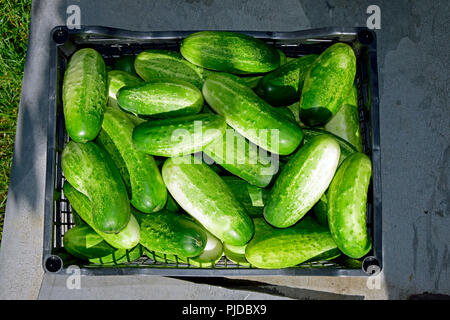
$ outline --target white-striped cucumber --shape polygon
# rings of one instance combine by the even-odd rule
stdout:
[[[327,189],[335,173],[337,167],[340,154],[340,148],[336,140],[327,135],[321,135],[312,139],[306,144],[299,149],[292,159],[290,159],[281,172],[269,194],[266,205],[264,209],[264,216],[269,223],[276,227],[285,228],[294,224],[304,216],[314,205],[320,198]]]
[[[260,187],[266,187],[272,179],[273,175],[277,173],[278,169],[278,158],[270,155],[265,152],[239,134],[232,127],[227,128],[221,139],[216,139],[204,147],[203,152],[228,171],[238,176],[253,185]]]
[[[323,52],[309,70],[304,81],[300,102],[300,117],[302,122],[310,126],[324,125],[337,111],[342,104],[354,81],[356,72],[356,58],[352,47],[344,43],[337,43],[332,45]]]
[[[153,157],[138,150],[134,146],[132,138],[134,128],[134,124],[125,113],[117,109],[112,108],[108,108],[104,115],[104,119],[102,125],[102,129],[111,139],[124,162],[128,173],[131,198],[131,204],[140,211],[147,213],[157,211],[163,208],[166,203],[167,197],[167,192],[159,170]]]
[[[203,106],[203,99],[202,94],[199,89],[190,83],[182,80],[174,79],[153,79],[149,82],[127,87],[122,87],[117,94],[117,99],[119,106],[123,109],[136,115],[151,116],[161,118],[194,114],[200,112]]]
[[[360,258],[367,254],[371,248],[371,242],[367,230],[367,195],[372,169],[371,162],[367,155],[358,152],[351,155],[343,161],[331,183],[327,193],[328,205],[328,222],[331,233],[339,248],[343,253],[352,258]]]
[[[87,224],[105,240],[110,245],[118,249],[130,249],[134,247],[139,243],[140,235],[140,229],[138,223],[132,214],[130,219],[126,227],[118,233],[105,233],[99,230],[95,225],[92,218],[92,204],[88,197],[87,197],[77,190],[67,182],[65,182],[63,188],[64,195],[68,199],[71,206],[85,223]]]
[[[340,137],[345,140],[351,144],[355,147],[357,151],[361,152],[363,151],[362,138],[360,130],[357,89],[355,85],[354,85],[347,96],[343,104],[339,109],[335,115],[323,126],[325,130],[334,134]]]
[[[274,228],[266,223],[263,218],[255,219],[255,235],[246,247],[245,254],[247,261],[256,267],[268,269],[293,267],[330,250],[336,249],[337,247],[330,233],[327,229],[316,222],[310,217],[306,217],[291,227],[282,229]]]
[[[63,86],[63,94],[62,94],[64,114],[66,129],[71,139],[77,142],[87,142],[95,139],[101,128],[102,120],[107,101],[107,79],[105,65],[103,58],[96,50],[89,48],[84,48],[75,52],[71,57],[64,75]]]
[[[62,155],[62,159],[61,164],[65,177],[73,187],[85,195],[90,199],[92,206],[92,216],[93,222],[98,230],[107,233],[116,233],[122,230],[128,225],[130,218],[130,204],[126,187],[120,175],[119,171],[107,153],[93,142],[81,143],[70,141],[64,148]]]
[[[167,159],[162,168],[162,175],[165,183],[170,193],[180,206],[188,213],[198,221],[209,231],[218,238],[223,241],[235,245],[242,245],[249,241],[253,234],[254,229],[252,221],[245,210],[235,197],[225,182],[206,164],[198,161],[192,156],[184,156],[186,157],[172,158]]]
[[[207,102],[215,112],[225,117],[227,124],[249,140],[255,144],[268,151],[282,155],[286,155],[291,153],[298,147],[303,137],[302,129],[295,122],[288,119],[283,115],[279,113],[265,101],[259,97],[246,84],[242,79],[234,75],[223,73],[217,73],[208,77],[205,82],[202,89],[204,97]]]
[[[138,54],[134,63],[134,66],[137,73],[141,78],[148,82],[154,79],[179,79],[191,83],[201,90],[204,80],[198,66],[192,64],[183,58],[181,54],[177,52],[168,50],[153,49],[144,51]]]
[[[224,31],[200,31],[192,34],[183,39],[180,49],[182,56],[192,63],[207,69],[238,74],[270,72],[280,66],[280,54],[275,48],[256,38],[240,33]]]
[[[200,114],[181,117],[150,121],[141,124],[136,127],[133,132],[133,141],[136,149],[143,152],[156,156],[171,157],[184,155],[202,151],[205,146],[217,139],[221,139],[225,131],[226,127],[225,119],[219,115],[202,113]]]

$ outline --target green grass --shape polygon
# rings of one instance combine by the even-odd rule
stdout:
[[[0,0],[0,110],[0,243],[1,240],[6,202],[13,151],[16,126],[17,114],[20,98],[21,88],[27,45],[31,5],[31,0]]]

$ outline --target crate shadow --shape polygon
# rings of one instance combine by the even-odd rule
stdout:
[[[273,295],[299,300],[363,300],[365,296],[338,294],[320,291],[297,288],[286,286],[275,285],[257,281],[225,278],[221,277],[167,277],[190,282],[197,284],[202,284],[220,287],[231,290],[240,290]]]

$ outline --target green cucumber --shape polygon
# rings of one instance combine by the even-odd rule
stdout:
[[[345,140],[351,144],[355,147],[357,151],[362,152],[363,150],[362,139],[359,122],[358,102],[357,89],[355,85],[354,85],[351,90],[343,104],[339,109],[335,115],[323,126],[325,130],[334,134],[340,137]]]
[[[284,228],[288,227],[294,224],[304,216],[314,205],[320,198],[327,189],[335,173],[337,167],[340,154],[340,149],[339,145],[335,139],[326,135],[321,135],[312,139],[298,150],[292,159],[290,159],[281,172],[269,194],[264,211],[264,216],[269,223],[275,227]]]
[[[83,260],[87,260],[92,263],[96,264],[111,265],[131,262],[140,258],[141,256],[141,250],[139,245],[136,246],[130,249],[116,249],[107,244],[107,242],[88,225],[84,225],[82,226],[77,226],[70,229],[64,234],[63,243],[65,250],[72,255]]]
[[[310,217],[306,217],[298,223],[288,228],[280,229],[274,228],[265,223],[263,219],[259,222],[255,221],[255,235],[246,247],[245,254],[247,261],[258,268],[264,268],[268,269],[293,267],[321,254],[337,247],[329,231],[325,228],[317,223]]]
[[[89,48],[85,48],[77,51],[71,56],[64,76],[63,85],[63,94],[62,94],[64,114],[66,129],[71,139],[77,142],[85,142],[93,140],[99,133],[107,100],[107,80],[105,64],[103,58],[96,50]]]
[[[249,267],[251,266],[249,262],[247,260],[245,256],[245,252],[247,245],[247,244],[240,246],[236,246],[224,243],[223,242],[224,253],[226,258],[240,266]]]
[[[326,193],[324,193],[318,202],[314,205],[313,210],[313,212],[318,222],[322,225],[328,227],[328,204],[327,197]]]
[[[113,141],[105,131],[102,129],[94,142],[100,147],[108,154],[115,165],[119,171],[119,172],[126,187],[128,194],[129,198],[131,198],[131,183],[129,173],[125,162],[116,146]]]
[[[134,76],[138,76],[135,70],[134,65],[136,57],[135,55],[131,55],[127,54],[129,55],[123,55],[114,60],[114,70],[119,70],[127,73]]]
[[[202,113],[194,115],[146,122],[139,125],[133,130],[133,141],[137,150],[156,156],[172,157],[201,151],[208,144],[219,138],[224,134],[226,127],[225,119],[219,115]]]
[[[333,134],[321,129],[313,128],[303,128],[304,136],[303,144],[307,144],[310,140],[319,135],[324,135],[324,134],[334,138],[338,143],[340,147],[340,151],[339,166],[345,159],[345,158],[354,153],[358,151],[351,144],[339,137]]]
[[[147,213],[157,211],[163,208],[167,200],[167,192],[159,170],[153,157],[137,150],[134,146],[132,138],[133,132],[135,126],[125,113],[117,109],[109,108],[104,115],[104,119],[102,125],[102,129],[111,139],[115,145],[125,163],[130,181],[131,192],[131,204],[140,211]]]
[[[295,57],[286,57],[286,63],[290,62],[299,58]]]
[[[181,208],[176,202],[170,194],[168,194],[165,209],[169,211],[176,212],[180,211],[180,207]]]
[[[241,79],[252,89],[254,89],[258,87],[258,85],[259,81],[264,77],[262,76],[250,76],[246,77],[242,77]]]
[[[72,217],[72,219],[75,226],[84,225],[87,223],[81,218],[81,216],[74,210],[71,211]]]
[[[348,256],[352,258],[361,258],[369,252],[372,246],[367,231],[367,222],[366,213],[367,195],[372,169],[371,162],[368,156],[363,153],[358,152],[351,155],[343,161],[331,183],[327,194],[328,202],[328,221],[331,233],[341,251]]]
[[[279,50],[281,49],[275,49],[278,51],[280,58],[280,66],[281,66],[287,63],[287,58],[283,51]]]
[[[338,248],[333,248],[318,255],[306,261],[308,262],[312,262],[323,261],[332,260],[342,255]]]
[[[142,83],[141,79],[128,73],[124,71],[118,70],[113,70],[108,72],[107,76],[108,76],[108,106],[119,108],[117,101],[117,94],[119,90],[123,87],[128,86],[134,86]]]
[[[134,65],[136,71],[142,79],[148,82],[158,78],[177,79],[183,80],[192,84],[201,90],[204,80],[199,74],[198,67],[185,60],[180,53],[174,51],[153,49],[154,50],[147,50],[140,53],[136,58]]]
[[[220,260],[223,254],[223,246],[221,241],[205,229],[207,236],[207,243],[203,252],[199,256],[195,257],[185,257],[168,254],[164,254],[159,252],[150,251],[146,250],[145,252],[148,257],[158,262],[165,263],[182,263],[190,265],[201,268],[209,268],[214,267],[216,263]]]
[[[70,229],[64,234],[63,239],[63,245],[66,251],[70,254],[74,256],[83,260],[88,260],[92,258],[98,258],[112,254],[116,249],[112,247],[99,235],[90,227],[87,225],[80,225],[82,226],[77,226]]]
[[[162,118],[195,114],[201,111],[203,104],[203,99],[202,94],[198,88],[186,81],[174,79],[151,79],[153,81],[128,87],[122,87],[117,94],[117,100],[120,107],[125,110],[134,114],[139,115],[152,116]]]
[[[237,200],[228,186],[207,164],[197,161],[192,155],[183,157],[167,159],[163,166],[162,171],[163,179],[169,191],[180,206],[206,228],[210,232],[222,241],[235,245],[242,245],[249,241],[253,234],[254,230],[252,221],[245,210]]]
[[[280,113],[290,121],[296,121],[295,115],[290,108],[286,107],[278,107],[279,108],[275,109],[276,111],[276,112]]]
[[[124,229],[117,233],[104,233],[97,228],[93,222],[92,213],[92,206],[91,201],[87,197],[77,190],[67,182],[65,182],[63,188],[64,195],[68,199],[71,206],[85,223],[87,224],[97,233],[110,245],[118,249],[130,249],[134,247],[139,243],[140,233],[139,225],[134,216],[131,215],[128,224]]]
[[[88,197],[92,204],[92,220],[97,229],[106,233],[117,233],[126,227],[130,219],[130,204],[127,191],[119,172],[117,168],[107,153],[93,142],[81,143],[71,141],[64,147],[61,163],[65,178],[76,189]]]
[[[200,267],[205,267],[213,265],[218,262],[221,258],[223,254],[223,246],[221,241],[211,233],[205,229],[207,236],[207,242],[205,247],[202,253],[198,256],[190,258],[181,257],[182,260]]]
[[[228,171],[240,177],[250,183],[259,187],[263,187],[267,186],[278,169],[277,159],[261,152],[256,146],[237,133],[234,129],[228,127],[222,137],[222,139],[217,139],[204,147],[203,152],[217,163]]]
[[[304,81],[300,102],[300,117],[303,123],[310,126],[315,126],[325,124],[337,111],[342,104],[354,82],[356,70],[356,58],[352,47],[344,43],[336,43],[325,50],[309,70]]]
[[[163,253],[177,255],[185,257],[194,257],[199,255],[204,251],[207,241],[207,235],[204,228],[185,216],[177,213],[165,210],[162,210],[151,214],[145,214],[135,211],[133,213],[138,221],[141,229],[141,233],[140,244],[149,250]]]
[[[96,264],[109,265],[115,265],[129,263],[138,260],[142,255],[142,249],[141,245],[137,245],[137,246],[131,249],[119,249],[108,255],[102,257],[89,259],[89,262]]]
[[[294,122],[287,119],[281,114],[275,111],[276,109],[272,107],[248,87],[243,80],[234,75],[223,73],[215,73],[207,78],[202,89],[204,97],[207,102],[215,112],[224,116],[228,125],[252,142],[264,149],[274,153],[284,155],[292,153],[300,143],[303,137],[302,129]]]
[[[235,32],[219,31],[202,31],[191,34],[182,41],[180,51],[184,58],[194,64],[212,70],[239,74],[246,73],[256,73],[269,72],[279,67],[280,63],[280,54],[275,48],[267,44],[263,41],[250,36]]]
[[[247,212],[250,217],[257,217],[262,216],[264,205],[266,201],[268,194],[268,190],[263,188],[258,187],[250,184],[244,180],[234,176],[222,176],[223,181],[227,184],[241,205],[245,208]]]
[[[261,93],[261,97],[273,106],[287,106],[299,101],[301,94],[304,81],[307,73],[317,59],[318,55],[312,54],[297,59],[286,64],[264,76],[262,80],[257,84]]]

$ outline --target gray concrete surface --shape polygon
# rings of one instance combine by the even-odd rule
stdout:
[[[134,30],[180,30],[203,29],[256,30],[289,31],[330,26],[365,26],[367,17],[366,10],[372,1],[321,0],[317,1],[229,1],[223,0],[143,1],[56,1],[33,1],[31,31],[20,105],[15,148],[3,237],[0,252],[0,299],[73,299],[78,297],[107,299],[132,298],[200,299],[205,298],[234,299],[271,298],[318,299],[329,298],[402,299],[425,292],[450,294],[448,243],[450,243],[449,193],[450,165],[450,124],[448,96],[449,45],[445,28],[449,20],[449,4],[447,0],[428,2],[400,0],[396,1],[376,1],[381,10],[381,30],[377,30],[380,95],[382,174],[384,269],[379,279],[379,289],[369,289],[366,278],[287,277],[234,278],[232,283],[228,282],[210,284],[163,277],[82,277],[80,290],[68,290],[65,285],[67,277],[43,274],[41,264],[43,221],[43,203],[46,137],[48,66],[48,36],[53,26],[65,24],[67,6],[74,3],[81,7],[81,24],[110,26]]]

